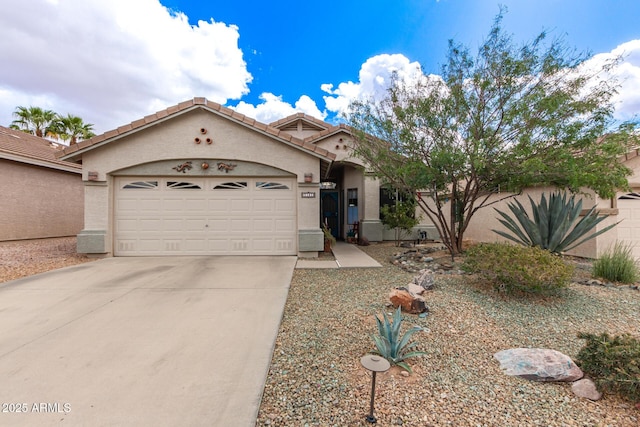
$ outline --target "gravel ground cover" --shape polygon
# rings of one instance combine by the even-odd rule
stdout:
[[[91,261],[95,259],[76,253],[76,237],[55,238],[0,242],[0,283],[60,268]]]
[[[396,367],[377,377],[375,413],[379,426],[640,426],[640,411],[614,395],[606,395],[598,403],[576,398],[566,383],[537,383],[504,375],[492,355],[497,351],[515,347],[551,347],[574,358],[584,343],[576,337],[578,331],[640,334],[640,292],[629,288],[610,288],[572,284],[560,297],[532,300],[505,297],[484,286],[473,283],[473,276],[463,275],[438,276],[435,289],[426,295],[430,313],[425,319],[405,314],[403,330],[415,324],[428,329],[413,336],[426,356],[409,360],[414,373],[407,377]],[[374,315],[393,311],[386,306],[389,289],[408,283],[414,275],[388,263],[389,256],[398,251],[393,245],[380,244],[361,248],[384,266],[376,269],[295,270],[257,421],[257,426],[366,426],[365,418],[369,409],[371,377],[360,365],[360,357],[374,348],[371,336],[376,330]]]

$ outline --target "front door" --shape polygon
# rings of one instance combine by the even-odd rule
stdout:
[[[337,239],[340,235],[339,206],[339,192],[336,190],[321,190],[321,207],[322,223],[326,225],[331,230],[331,234]]]

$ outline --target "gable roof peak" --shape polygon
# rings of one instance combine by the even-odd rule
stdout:
[[[243,125],[297,147],[301,149],[331,160],[335,158],[334,154],[315,146],[304,143],[301,139],[295,137],[275,127],[261,123],[256,120],[218,103],[210,101],[203,97],[194,97],[193,99],[181,102],[143,118],[78,143],[64,149],[57,154],[58,158],[68,159],[76,157],[84,152],[92,149],[99,145],[107,143],[111,140],[120,138],[127,134],[133,133],[182,113],[198,108],[203,108]]]
[[[324,130],[332,127],[332,125],[322,120],[302,112],[298,112],[291,115],[278,120],[268,125],[276,128],[283,128],[294,123],[298,122],[302,122],[312,126],[320,130]]]

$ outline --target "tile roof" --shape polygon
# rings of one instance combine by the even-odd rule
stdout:
[[[270,125],[264,124],[224,106],[201,97],[196,97],[191,100],[185,101],[120,127],[66,148],[56,155],[60,158],[73,158],[99,144],[108,143],[110,139],[114,139],[137,131],[178,114],[198,108],[203,108],[267,135],[280,140],[285,143],[316,155],[326,160],[331,161],[335,159],[335,154],[293,136]]]
[[[352,132],[350,127],[344,124],[338,124],[340,125],[333,126],[329,128],[308,137],[304,139],[304,142],[309,143],[314,143],[317,141],[340,132],[344,132],[350,135]]]
[[[58,159],[56,153],[62,150],[55,147],[55,144],[43,138],[39,137],[20,131],[0,126],[0,158],[56,169],[80,173],[82,168],[77,164]]]
[[[328,123],[309,115],[302,113],[296,113],[289,116],[278,120],[268,125],[276,128],[280,128],[286,125],[294,122],[298,120],[302,120],[308,122],[317,126],[323,129],[327,129],[333,126]]]

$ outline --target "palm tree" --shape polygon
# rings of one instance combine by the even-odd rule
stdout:
[[[93,132],[93,124],[85,123],[82,118],[69,114],[65,117],[59,116],[55,123],[56,134],[57,134],[59,138],[71,145],[88,138],[95,136]]]
[[[50,137],[55,137],[57,136],[53,126],[58,116],[55,112],[32,106],[28,107],[18,106],[13,114],[16,119],[11,123],[10,127],[19,130],[41,137],[49,136]]]

